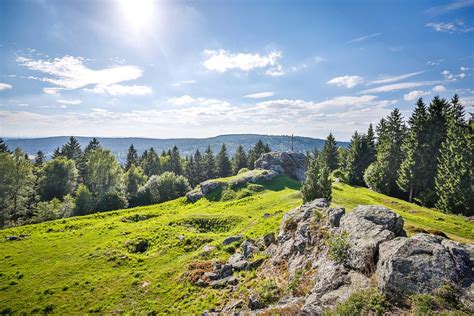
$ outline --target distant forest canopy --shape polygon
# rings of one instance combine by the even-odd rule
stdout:
[[[187,138],[165,139],[141,138],[119,138],[97,137],[102,146],[110,150],[117,158],[119,162],[124,163],[127,155],[128,148],[132,143],[139,154],[152,147],[158,152],[165,150],[171,149],[176,145],[180,150],[181,154],[186,155],[193,153],[198,149],[202,152],[206,150],[209,145],[215,153],[219,150],[222,143],[226,144],[229,154],[233,155],[236,149],[241,145],[247,152],[259,139],[269,145],[274,151],[288,151],[291,147],[291,135],[270,135],[248,134],[230,134],[207,138]],[[24,151],[32,158],[40,150],[50,159],[55,149],[61,146],[67,142],[69,137],[65,136],[25,139],[19,138],[9,138],[5,139],[5,143],[12,149],[19,147]],[[294,136],[294,150],[304,152],[309,151],[315,148],[321,149],[324,144],[324,140],[315,138]],[[83,149],[92,139],[92,137],[75,137]],[[347,147],[349,142],[338,142],[338,146]]]
[[[272,150],[271,145],[259,139],[248,151],[241,145],[230,155],[226,142],[221,144],[216,152],[210,145],[203,151],[198,149],[184,155],[178,146],[159,152],[151,147],[139,153],[134,144],[129,146],[124,164],[120,164],[114,154],[94,137],[83,149],[76,137],[70,137],[67,143],[55,149],[51,159],[47,161],[45,153],[38,150],[33,161],[20,147],[12,150],[0,137],[0,227],[11,226],[38,222],[60,218],[163,202],[183,196],[193,187],[205,180],[230,176],[254,167],[255,162],[262,154]],[[302,187],[303,200],[308,201],[320,197],[331,199],[331,177],[352,185],[367,186],[375,191],[411,201],[446,212],[471,216],[474,211],[473,181],[474,167],[474,138],[472,122],[465,119],[464,109],[456,94],[450,101],[435,96],[428,106],[419,98],[410,118],[405,123],[399,110],[395,109],[374,128],[370,125],[366,133],[355,132],[348,147],[342,147],[330,133],[322,147],[315,146],[307,154],[310,160],[305,182]]]

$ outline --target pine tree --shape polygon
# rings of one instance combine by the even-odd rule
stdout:
[[[474,215],[474,194],[473,190],[474,184],[474,136],[472,128],[466,124],[463,117],[456,114],[463,112],[463,106],[456,102],[457,111],[452,111],[448,116],[448,124],[447,135],[441,146],[439,157],[438,170],[435,185],[437,198],[436,207],[441,211],[448,213],[455,213],[470,216]]]
[[[240,169],[248,167],[247,166],[247,157],[244,149],[242,145],[239,145],[234,155],[232,162],[233,174],[237,174]]]
[[[370,124],[366,135],[366,140],[368,148],[367,165],[369,165],[373,162],[375,161],[375,156],[376,152],[375,145],[375,136],[372,124]]]
[[[128,171],[131,167],[133,165],[138,166],[139,159],[138,158],[138,154],[133,144],[131,144],[128,150],[126,163],[125,166],[125,170]]]
[[[398,170],[403,159],[403,154],[401,147],[406,131],[404,123],[399,110],[395,109],[391,113],[387,119],[382,119],[377,127],[378,141],[376,148],[376,159],[367,169],[364,175],[364,180],[367,185],[374,190],[389,195],[399,195],[400,191],[396,183]]]
[[[53,151],[52,158],[53,159],[61,157],[64,157],[65,155],[60,147],[58,147]]]
[[[195,172],[196,182],[198,184],[205,180],[206,176],[205,177],[204,164],[203,158],[199,150],[200,149],[197,149],[194,155]]]
[[[268,144],[264,144],[262,140],[260,138],[259,140],[255,145],[254,147],[250,149],[248,157],[248,166],[249,170],[254,168],[255,161],[259,159],[262,154],[272,151]]]
[[[160,158],[153,148],[148,149],[150,150],[145,150],[140,160],[141,160],[141,166],[146,176],[150,177],[154,175],[159,175],[161,171],[161,167]]]
[[[183,169],[181,161],[181,159],[178,147],[176,146],[174,146],[172,150],[172,151],[169,152],[170,160],[170,166],[171,172],[175,173],[175,175],[182,175],[183,173]]]
[[[76,163],[80,161],[82,157],[82,151],[79,143],[77,139],[73,136],[71,136],[68,142],[63,146],[62,151],[63,155],[68,159],[70,160],[74,160]]]
[[[8,146],[3,139],[4,138],[0,138],[0,153],[4,153],[3,152],[7,153],[11,153],[11,152],[8,147]]]
[[[447,100],[435,96],[432,100],[428,109],[427,131],[429,131],[428,135],[426,153],[426,168],[424,172],[424,178],[426,181],[424,185],[423,192],[418,195],[417,199],[424,205],[429,207],[434,206],[436,202],[435,181],[438,169],[438,161],[441,145],[444,141],[446,137],[447,121],[447,115],[449,111],[449,106]]]
[[[193,155],[188,156],[190,157],[187,156],[184,170],[184,174],[187,179],[188,179],[189,183],[192,187],[195,187],[198,183],[196,168]]]
[[[330,202],[332,197],[332,192],[331,181],[329,175],[329,168],[325,165],[325,161],[320,159],[313,159],[310,161],[310,165],[306,173],[306,177],[301,189],[303,197],[303,201],[306,203],[318,198],[325,198]]]
[[[397,183],[400,189],[408,193],[408,199],[411,203],[418,193],[425,187],[426,157],[427,136],[429,132],[427,124],[428,116],[425,104],[423,102],[422,97],[416,102],[416,107],[408,122],[409,124],[409,129],[402,146],[402,150],[404,154],[404,158],[399,168]]]
[[[226,145],[222,143],[221,149],[216,158],[217,173],[219,177],[227,177],[231,175],[232,171],[231,165],[227,152]]]
[[[216,164],[214,156],[212,150],[210,146],[209,145],[205,152],[203,159],[204,167],[204,172],[205,180],[215,178],[216,174]]]
[[[44,164],[46,160],[46,156],[41,150],[37,152],[35,159],[35,164],[34,162],[35,167],[39,168],[43,167]]]
[[[320,154],[322,160],[323,158],[324,162],[324,163],[328,168],[330,172],[334,170],[338,167],[338,161],[337,144],[335,139],[331,132],[327,138]]]
[[[89,143],[86,147],[84,151],[85,154],[87,155],[90,151],[101,148],[101,147],[100,143],[98,139],[94,137]]]
[[[350,184],[359,185],[365,185],[364,176],[365,171],[372,162],[371,151],[369,148],[369,141],[367,135],[359,135],[356,131],[351,139],[346,159],[346,169],[347,179]]]

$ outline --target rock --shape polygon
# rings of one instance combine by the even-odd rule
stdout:
[[[29,237],[29,234],[20,234],[19,236],[20,238],[24,238]]]
[[[207,194],[221,186],[225,186],[227,182],[212,180],[208,180],[201,183],[193,190],[185,194],[188,201],[193,203],[205,196]]]
[[[242,254],[238,253],[234,253],[228,260],[228,264],[232,265],[237,262],[244,260],[244,258]]]
[[[233,269],[231,265],[227,264],[222,264],[224,265],[218,264],[215,267],[214,271],[217,275],[217,278],[220,279],[225,278],[232,275],[233,271]]]
[[[203,193],[201,192],[200,188],[197,188],[191,191],[186,193],[186,197],[189,202],[193,203],[204,197]]]
[[[299,181],[304,181],[305,175],[307,168],[307,157],[303,153],[293,152],[271,152],[263,154],[259,157],[255,163],[255,168],[265,169],[274,171],[279,174],[283,174],[288,176]]]
[[[397,214],[386,207],[375,205],[357,206],[352,212],[343,216],[340,221],[340,230],[349,233],[348,240],[350,244],[347,265],[364,273],[372,273],[375,269],[375,263],[378,247],[381,243],[392,239],[398,236],[406,236],[403,227],[403,219]]]
[[[469,260],[469,255],[464,247],[458,244],[440,237],[422,233],[416,235],[411,238],[399,237],[381,244],[379,248],[379,259],[375,274],[379,288],[389,298],[396,303],[403,304],[410,295],[417,294],[431,294],[446,283],[457,284],[466,276],[472,273]]]
[[[240,261],[234,262],[232,265],[233,269],[237,271],[241,271],[246,270],[247,266],[248,266],[248,262],[244,260],[242,260]]]
[[[203,254],[207,254],[210,253],[216,249],[216,247],[211,245],[205,245],[204,247],[203,245],[202,252]]]
[[[227,245],[232,243],[235,242],[239,241],[243,239],[243,236],[239,235],[234,236],[226,237],[223,241],[223,245]]]
[[[265,246],[266,247],[271,246],[269,245],[275,243],[275,237],[274,233],[268,233],[270,234],[266,234],[263,238],[263,243]]]
[[[238,283],[238,279],[236,277],[232,276],[229,276],[212,282],[210,284],[211,287],[216,288],[223,288],[230,285],[235,285]]]
[[[258,248],[253,242],[249,240],[245,240],[241,245],[242,250],[242,254],[245,259],[247,259],[257,252],[258,252]]]
[[[259,309],[264,308],[265,305],[262,302],[258,294],[251,294],[249,297],[249,301],[248,305],[251,310],[255,310]]]
[[[237,309],[241,309],[244,305],[245,304],[244,300],[240,299],[236,300],[234,300],[229,302],[222,310],[222,313],[226,315],[236,311]]]
[[[21,238],[18,236],[6,236],[6,240],[9,241],[13,241],[18,240]]]
[[[345,209],[344,208],[340,208],[334,209],[330,208],[327,213],[329,222],[332,227],[339,227],[340,223],[340,220],[345,213]]]
[[[219,279],[219,275],[217,273],[213,272],[205,272],[203,275],[203,277],[209,280],[215,280]]]
[[[199,280],[195,283],[197,286],[203,287],[208,285],[209,284],[201,279],[197,279]]]
[[[275,171],[269,170],[254,169],[254,170],[249,171],[242,174],[240,174],[236,177],[230,180],[228,183],[231,187],[239,186],[244,184],[247,183],[256,183],[262,181],[268,181],[274,178],[277,174]]]
[[[249,270],[253,270],[257,268],[263,264],[265,260],[264,258],[260,258],[258,259],[248,263],[247,268]]]

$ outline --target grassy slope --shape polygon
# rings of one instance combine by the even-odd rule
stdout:
[[[284,213],[301,203],[297,183],[285,177],[279,177],[265,186],[267,190],[250,196],[225,202],[219,201],[221,191],[193,204],[186,204],[184,198],[162,204],[20,227],[0,231],[0,310],[22,311],[27,313],[49,311],[60,313],[72,312],[81,313],[98,311],[107,312],[176,312],[186,310],[195,314],[215,306],[226,298],[239,295],[226,290],[202,289],[189,284],[183,274],[191,262],[207,259],[200,254],[204,243],[218,246],[211,258],[226,258],[230,256],[221,245],[226,236],[242,233],[251,238],[258,238],[268,232],[276,231]],[[359,204],[383,204],[405,216],[408,225],[444,231],[454,239],[474,242],[474,225],[460,217],[447,215],[379,194],[364,188],[356,188],[341,184],[334,184],[333,203],[350,209]],[[125,245],[125,241],[133,241],[139,238],[148,239],[152,245],[144,254],[130,253]],[[182,220],[207,224],[205,233],[182,225]],[[139,222],[123,222],[122,219],[133,215],[143,215],[156,216]],[[31,235],[27,239],[11,242],[5,241],[6,235],[18,235],[24,233]],[[248,280],[253,272],[244,272],[239,276]],[[275,214],[267,218],[262,217],[264,213]],[[241,286],[239,291],[245,293],[245,287]],[[417,210],[409,214],[408,210]]]

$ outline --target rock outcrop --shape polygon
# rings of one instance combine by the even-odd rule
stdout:
[[[255,163],[255,167],[260,169],[273,170],[279,174],[283,174],[288,176],[299,181],[304,181],[305,175],[307,168],[307,157],[303,153],[293,152],[269,152],[261,155],[259,159]]]
[[[250,292],[246,304],[229,303],[231,307],[238,306],[228,311],[242,310],[248,308],[262,312],[278,313],[278,310],[290,310],[294,313],[308,315],[322,315],[324,311],[347,299],[353,293],[371,288],[377,288],[401,312],[412,294],[433,294],[447,284],[457,288],[459,295],[459,299],[468,311],[474,312],[473,275],[471,258],[474,248],[439,236],[420,234],[408,238],[403,228],[403,219],[397,214],[386,207],[373,205],[357,207],[346,215],[343,208],[331,208],[326,200],[318,199],[294,209],[284,215],[276,240],[260,244],[249,241],[243,242],[241,253],[234,254],[227,262],[234,270],[247,269],[250,265],[244,255],[251,249],[252,256],[260,249],[269,257],[256,272],[264,279],[274,279],[283,284],[289,284],[303,272],[306,291],[296,294],[286,291],[274,305],[267,307],[260,302],[258,293]],[[331,241],[336,238],[341,242],[336,247],[343,246],[335,253]]]

